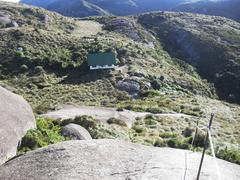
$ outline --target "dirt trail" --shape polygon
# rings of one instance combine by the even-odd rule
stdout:
[[[99,107],[87,106],[65,106],[61,108],[61,109],[43,114],[42,117],[57,119],[69,119],[74,118],[78,116],[81,116],[86,115],[94,117],[94,118],[99,120],[105,122],[110,118],[116,118],[121,120],[125,122],[128,126],[129,127],[131,127],[137,117],[141,118],[153,113],[145,112],[136,112],[128,110],[118,111],[114,108]],[[166,113],[164,114],[155,114],[153,115],[160,116],[165,116],[177,118],[184,117],[189,117],[189,115],[178,113],[174,114]]]

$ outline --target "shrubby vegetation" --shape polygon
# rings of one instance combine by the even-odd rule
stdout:
[[[125,123],[120,120],[113,118],[109,119],[107,123],[103,123],[89,116],[80,116],[73,119],[69,119],[62,121],[40,118],[37,119],[37,129],[33,130],[29,130],[22,140],[21,145],[18,150],[19,154],[52,144],[68,140],[70,140],[70,137],[65,137],[60,134],[61,128],[66,125],[72,123],[78,124],[88,130],[91,136],[95,139],[101,139],[105,138],[109,139],[119,139],[126,140],[146,145],[158,147],[167,147],[183,149],[190,149],[196,151],[201,151],[204,145],[205,133],[199,132],[195,139],[193,146],[192,147],[192,142],[194,129],[189,127],[182,126],[181,130],[175,131],[168,128],[170,125],[169,120],[156,117],[152,115],[148,115],[142,119],[137,119],[132,128],[128,128]],[[216,148],[216,157],[235,163],[240,164],[240,157],[239,151],[231,149],[220,149]]]
[[[58,122],[50,119],[38,118],[37,121],[37,129],[29,130],[26,135],[22,138],[21,145],[18,150],[19,153],[27,152],[28,151],[43,147],[60,142],[61,142],[69,139],[64,137],[60,134],[61,127]]]
[[[217,149],[216,156],[221,159],[223,159],[230,162],[235,163],[240,165],[240,152],[236,150],[232,149],[224,148],[226,149]]]

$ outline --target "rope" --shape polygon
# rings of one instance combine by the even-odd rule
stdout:
[[[209,137],[211,152],[212,150],[212,157],[213,155],[215,165],[217,170],[218,180],[221,180],[221,177],[219,168],[216,158],[214,150],[214,147],[211,135],[211,132],[209,128],[208,130],[207,128]]]
[[[183,180],[186,180],[187,173],[188,167],[187,160],[188,162],[187,157],[188,152],[186,150],[185,155],[185,169],[184,173]]]

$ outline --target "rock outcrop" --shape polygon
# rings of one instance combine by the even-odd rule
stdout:
[[[88,140],[92,139],[92,138],[88,131],[84,128],[79,125],[72,123],[67,125],[62,128],[61,133],[63,136],[67,136],[70,137],[75,140]]]
[[[119,90],[125,91],[129,93],[132,97],[137,97],[140,90],[140,84],[137,82],[133,80],[126,80],[122,81],[118,81],[117,86]]]
[[[1,114],[0,121],[0,164],[3,164],[5,162],[10,158],[16,155],[16,152],[18,144],[23,136],[26,134],[27,130],[32,129],[30,128],[35,128],[36,124],[34,116],[32,110],[30,106],[22,97],[15,94],[1,87],[0,88],[0,116]]]
[[[69,180],[75,179],[96,180],[133,180],[137,179],[146,180],[173,180],[184,179],[195,180],[201,156],[201,154],[183,150],[164,148],[153,148],[121,141],[113,140],[91,140],[89,141],[69,141],[49,146],[26,154],[12,160],[0,167],[0,179],[9,180],[24,180],[28,179],[45,180],[49,179],[56,180],[68,179]],[[221,160],[217,160],[221,173],[222,179],[235,180],[240,179],[240,166]],[[204,162],[201,176],[201,180],[217,179],[217,173],[213,160],[210,156],[206,156]]]
[[[106,122],[110,119],[113,118],[118,119],[126,123],[129,128],[132,126],[135,121],[137,117],[144,117],[150,113],[142,112],[136,112],[128,110],[118,111],[114,108],[99,107],[93,106],[75,106],[67,105],[62,107],[58,110],[50,112],[47,113],[42,115],[42,117],[47,118],[58,120],[74,119],[75,118],[79,116],[84,116],[84,115],[88,116],[92,116],[93,118],[102,122]]]

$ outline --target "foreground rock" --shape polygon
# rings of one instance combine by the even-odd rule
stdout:
[[[30,106],[22,97],[15,94],[1,87],[0,88],[0,116],[1,114],[0,121],[0,164],[2,164],[8,160],[10,158],[16,155],[16,152],[18,144],[22,137],[26,134],[27,130],[32,129],[30,128],[35,128],[36,124],[34,116],[32,110]]]
[[[57,144],[28,153],[9,162],[0,167],[0,179],[9,180],[24,180],[28,179],[45,180],[49,179],[56,180],[68,179],[69,180],[75,179],[96,180],[125,180],[129,179],[133,180],[137,179],[146,180],[178,180],[183,179],[184,175],[186,180],[195,180],[201,155],[200,153],[193,153],[189,151],[166,148],[156,148],[143,146],[121,141],[111,140],[92,140],[88,141],[69,141]],[[220,167],[220,171],[223,179],[234,180],[240,179],[240,166],[221,160],[217,160]],[[216,171],[213,160],[210,156],[206,156],[201,176],[201,180],[217,179]]]
[[[88,140],[92,139],[92,138],[88,131],[84,128],[79,125],[75,124],[71,123],[73,124],[69,124],[62,128],[61,133],[63,136],[67,136],[70,137],[75,140]]]

